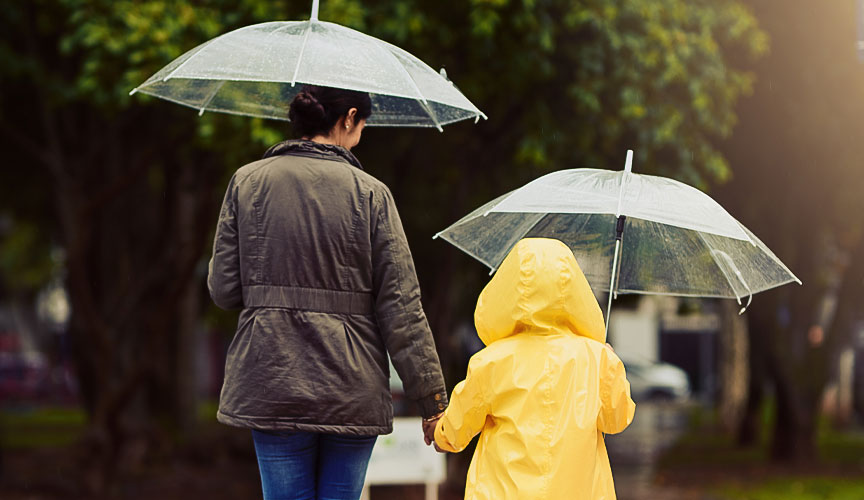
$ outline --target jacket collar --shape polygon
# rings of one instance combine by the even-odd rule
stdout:
[[[287,140],[270,147],[265,153],[263,158],[268,158],[283,155],[309,156],[313,157],[338,161],[346,162],[362,170],[364,169],[358,159],[347,149],[338,145],[323,144],[312,141],[304,140]]]

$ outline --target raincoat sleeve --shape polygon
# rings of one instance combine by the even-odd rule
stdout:
[[[630,385],[626,378],[624,364],[610,348],[604,346],[601,351],[600,376],[600,386],[601,408],[598,418],[598,428],[602,433],[613,434],[621,432],[632,422],[635,411],[635,405],[630,395]]]
[[[443,450],[451,452],[460,452],[469,444],[473,437],[483,429],[490,409],[488,400],[485,396],[483,389],[485,384],[489,383],[487,371],[476,355],[469,363],[468,371],[465,379],[456,385],[451,396],[450,404],[441,419],[437,423],[435,431],[435,443]]]
[[[243,307],[242,291],[236,204],[237,196],[235,177],[231,178],[224,198],[215,234],[213,254],[209,264],[208,277],[208,286],[211,297],[216,305],[224,309],[237,309]]]
[[[372,267],[375,302],[374,308],[379,329],[393,364],[404,385],[406,396],[417,404],[423,417],[427,418],[440,413],[447,407],[447,393],[433,337],[421,303],[420,289],[407,241],[391,193],[385,187],[373,194],[372,215]]]

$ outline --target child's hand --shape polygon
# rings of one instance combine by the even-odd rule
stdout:
[[[440,419],[443,414],[443,412],[427,419],[425,417],[422,421],[422,428],[424,436],[424,441],[427,446],[434,443],[434,438],[435,428],[439,419]]]

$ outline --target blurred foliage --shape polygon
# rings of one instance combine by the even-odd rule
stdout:
[[[489,0],[419,5],[409,1],[324,0],[321,6],[320,19],[345,24],[403,46],[434,66],[446,65],[450,76],[491,119],[485,124],[450,127],[442,139],[417,131],[372,131],[359,152],[373,160],[372,172],[390,182],[406,177],[415,182],[393,186],[398,196],[414,200],[404,208],[410,233],[427,233],[498,193],[547,171],[578,166],[618,168],[626,148],[636,149],[636,170],[671,175],[701,186],[729,178],[730,168],[713,143],[729,135],[735,122],[734,103],[753,86],[753,74],[729,62],[756,57],[766,52],[768,43],[750,12],[739,1],[638,0],[543,1]],[[281,125],[230,116],[206,115],[199,120],[191,111],[168,111],[169,104],[142,95],[128,96],[130,90],[176,56],[219,34],[249,24],[277,19],[306,19],[311,2],[197,1],[18,0],[0,11],[0,23],[18,35],[0,41],[0,74],[4,81],[0,122],[30,136],[35,150],[45,138],[31,133],[28,126],[39,127],[39,104],[49,113],[58,108],[80,106],[100,110],[106,127],[124,110],[142,106],[153,107],[177,128],[197,129],[197,146],[217,151],[227,168],[218,175],[225,180],[232,169],[255,158],[265,148],[286,134]],[[423,213],[464,181],[473,184],[446,217]],[[5,186],[36,185],[38,177],[34,172],[2,175]],[[409,154],[412,166],[399,161],[406,149],[435,151],[429,155]],[[14,205],[21,203],[14,190],[3,197]],[[158,138],[138,128],[142,141]],[[51,203],[47,192],[40,197]]]
[[[701,187],[730,177],[728,164],[713,143],[729,135],[735,123],[734,103],[753,88],[753,74],[729,63],[733,60],[754,59],[766,53],[769,42],[746,7],[735,1],[644,0],[640,1],[595,0],[578,2],[562,1],[473,0],[456,5],[443,3],[421,9],[407,7],[408,2],[366,2],[365,16],[357,19],[336,15],[336,19],[403,46],[434,66],[445,65],[449,76],[491,119],[477,128],[487,147],[503,149],[491,175],[514,166],[528,170],[528,178],[547,170],[580,166],[619,168],[626,148],[636,149],[636,169],[675,176]]]
[[[37,290],[47,284],[56,271],[59,263],[52,254],[49,235],[33,222],[25,220],[17,221],[9,217],[9,227],[0,233],[0,277],[6,290],[19,290],[28,291]]]
[[[679,473],[688,469],[711,470],[721,472],[731,467],[743,468],[762,468],[771,456],[768,446],[772,437],[770,431],[776,420],[777,407],[775,399],[769,399],[760,409],[759,424],[763,430],[759,433],[761,441],[756,447],[740,447],[734,437],[720,432],[717,414],[713,409],[700,406],[691,408],[687,430],[672,447],[665,452],[659,461],[660,475]],[[834,429],[828,416],[822,415],[819,419],[816,437],[819,463],[807,464],[812,466],[811,472],[834,471],[840,473],[852,471],[864,471],[864,434],[860,430]],[[785,472],[781,466],[765,470],[776,474]]]

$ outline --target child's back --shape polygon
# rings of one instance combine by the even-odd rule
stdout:
[[[487,347],[472,357],[466,379],[455,387],[450,406],[436,429],[436,444],[452,452],[463,449],[477,432],[483,430],[467,476],[466,499],[609,499],[616,498],[602,433],[619,433],[632,421],[634,409],[621,361],[604,343],[603,315],[571,251],[558,240],[530,239],[519,241],[481,295],[475,315],[478,332]]]

